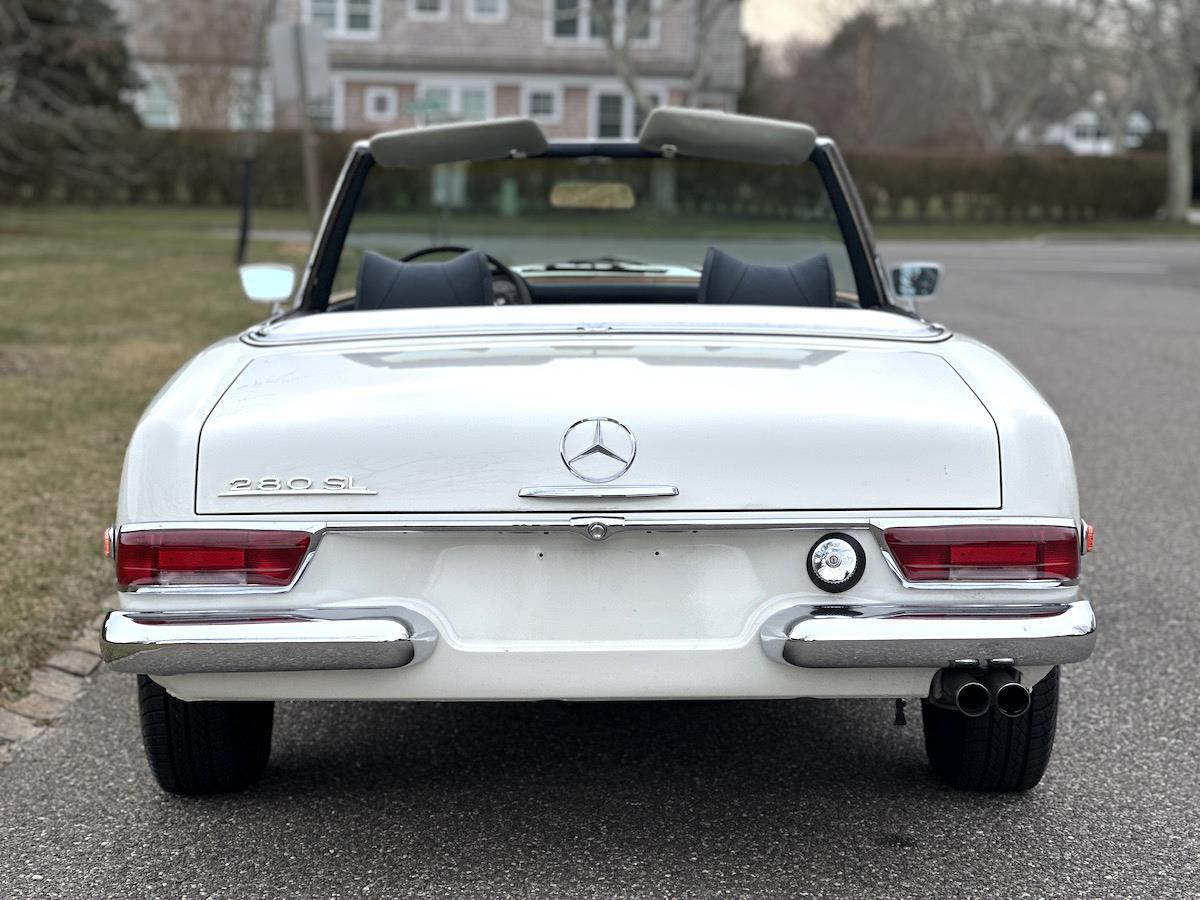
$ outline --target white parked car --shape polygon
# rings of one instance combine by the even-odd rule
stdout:
[[[1061,665],[1087,659],[1095,640],[1094,611],[1078,590],[1079,563],[1092,538],[1080,515],[1070,449],[1059,420],[1030,384],[996,352],[918,316],[914,303],[933,292],[940,269],[928,263],[883,270],[860,201],[835,146],[804,125],[666,108],[649,115],[638,142],[547,143],[534,122],[516,119],[385,133],[353,146],[297,290],[286,267],[246,266],[241,275],[250,298],[287,306],[263,324],[202,351],[161,390],[137,426],[127,454],[111,543],[121,600],[103,627],[102,655],[114,670],[139,674],[143,735],[153,773],[168,792],[202,793],[245,788],[265,770],[275,700],[470,700],[738,698],[920,698],[928,756],[936,774],[959,788],[1020,791],[1038,783],[1051,754]]]

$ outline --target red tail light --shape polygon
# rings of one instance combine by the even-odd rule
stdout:
[[[185,585],[232,585],[287,586],[292,581],[309,548],[310,536],[307,532],[227,529],[197,530],[175,530],[120,532],[116,552],[116,576],[121,587]]]
[[[884,534],[886,543],[906,579],[915,582],[947,581],[960,582],[983,581],[1074,580],[1079,574],[1080,538],[1075,528],[1067,526],[980,525],[887,528]]]

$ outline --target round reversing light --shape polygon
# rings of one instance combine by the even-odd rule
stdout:
[[[861,578],[865,569],[866,558],[862,545],[852,536],[842,533],[831,533],[820,538],[813,546],[808,556],[807,567],[810,577],[816,586],[830,593],[843,592],[853,587]]]

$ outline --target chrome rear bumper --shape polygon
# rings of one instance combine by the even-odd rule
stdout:
[[[986,606],[803,605],[787,608],[769,618],[760,631],[761,646],[770,659],[788,665],[807,668],[941,667],[971,665],[1041,666],[1080,662],[1091,654],[1096,638],[1096,621],[1089,601]],[[417,664],[433,652],[438,632],[427,618],[406,608],[388,607],[225,613],[116,611],[106,617],[100,640],[102,659],[115,671],[153,675],[391,669]]]
[[[1068,603],[1047,603],[992,606],[947,606],[901,607],[888,605],[796,606],[771,616],[759,634],[764,651],[774,661],[805,668],[940,667],[988,663],[1022,666],[1056,665],[1084,661],[1092,652],[1096,638],[1096,620],[1090,603],[1084,599]]]
[[[437,632],[428,620],[411,610],[398,608],[332,608],[312,610],[223,613],[113,612],[106,617],[100,639],[102,659],[115,671],[152,675],[380,669],[390,669],[416,664],[428,656],[437,641]]]

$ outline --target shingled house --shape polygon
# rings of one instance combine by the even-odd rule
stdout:
[[[187,4],[126,0],[121,5],[129,27],[130,45],[145,85],[134,100],[146,124],[154,127],[242,128],[254,114],[262,127],[294,125],[295,112],[274,101],[269,77],[255,77],[254,43],[246,36],[260,30],[268,15],[276,21],[307,21],[323,25],[330,50],[331,93],[314,104],[322,127],[358,133],[444,121],[522,115],[539,121],[549,136],[621,138],[635,135],[641,118],[626,81],[616,74],[625,62],[636,74],[636,83],[649,105],[689,105],[734,111],[742,81],[741,0],[280,0],[237,3],[221,23],[204,22]],[[247,91],[262,92],[246,103]]]

